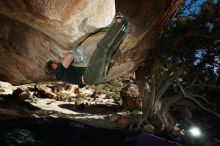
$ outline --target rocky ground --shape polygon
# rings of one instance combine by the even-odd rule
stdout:
[[[15,117],[28,117],[39,118],[48,117],[65,118],[72,119],[90,124],[96,126],[106,128],[124,128],[135,119],[141,115],[140,107],[134,103],[129,103],[130,105],[125,106],[133,110],[131,111],[122,107],[122,99],[120,98],[120,94],[132,94],[132,101],[138,100],[140,102],[136,88],[135,89],[131,89],[130,93],[120,93],[122,88],[127,85],[124,84],[119,80],[110,83],[102,84],[98,86],[87,86],[83,88],[78,88],[78,86],[64,83],[60,82],[52,82],[32,84],[24,85],[15,87],[7,83],[2,83],[1,88],[1,111],[0,109],[1,118],[4,119]],[[127,83],[126,79],[123,80]],[[129,87],[133,88],[130,84]],[[129,85],[131,81],[129,80]]]
[[[99,130],[99,134],[104,133],[109,136],[116,131],[106,130],[109,129],[118,129],[120,134],[113,134],[123,141],[132,135],[132,144],[134,144],[134,140],[140,130],[137,124],[142,114],[141,109],[141,103],[142,101],[139,95],[137,87],[134,83],[134,76],[131,75],[126,77],[96,86],[87,86],[83,88],[78,88],[78,86],[68,84],[60,82],[35,83],[21,86],[13,86],[8,83],[1,82],[0,87],[0,117],[1,129],[3,129],[3,133],[0,133],[5,139],[4,144],[11,140],[15,143],[19,143],[17,140],[21,138],[23,142],[32,142],[41,145],[41,144],[45,145],[46,141],[44,141],[40,135],[43,135],[43,131],[51,133],[53,131],[42,129],[38,124],[40,130],[39,133],[33,133],[37,135],[39,141],[31,139],[31,130],[25,132],[25,124],[29,125],[29,129],[33,127],[37,123],[41,123],[41,126],[49,128],[48,123],[52,124],[51,128],[56,128],[55,132],[61,131],[65,136],[73,134],[68,129],[77,129],[77,125],[85,126],[90,128],[81,129],[81,136],[83,132],[89,134],[94,135],[94,131]],[[171,131],[166,131],[156,134],[160,136],[173,141],[178,141],[179,135],[177,134],[181,134],[181,129],[177,126]],[[156,133],[154,126],[147,124],[142,127],[141,131],[154,134]],[[206,139],[206,141],[203,140],[202,145],[206,146],[219,144],[219,139],[216,138],[211,141]],[[185,141],[191,141],[193,145],[201,145],[200,140],[189,140],[187,136],[184,140],[181,136],[181,142],[188,143]],[[16,134],[21,133],[21,137],[9,138],[11,137],[6,135],[12,131]],[[67,125],[72,123],[75,126],[71,127],[65,126],[61,128],[66,121]],[[56,139],[61,135],[55,134],[53,139]],[[64,142],[61,137],[59,144]],[[21,129],[16,132],[16,127]],[[106,141],[111,140],[106,137]],[[68,130],[65,134],[64,129]],[[49,141],[53,140],[50,136]],[[30,137],[27,141],[26,137]],[[74,141],[69,143],[74,144]],[[70,135],[69,138],[73,138]]]
[[[138,134],[135,132],[130,132],[124,129],[137,118],[141,116],[141,112],[133,106],[131,111],[123,108],[120,96],[121,89],[126,85],[132,83],[132,80],[126,80],[126,77],[123,82],[119,80],[96,86],[87,86],[83,88],[78,88],[78,86],[59,82],[36,83],[19,86],[13,86],[9,83],[1,82],[0,87],[0,126],[1,132],[0,145],[75,145],[86,145],[89,143],[92,145],[133,145]],[[137,96],[137,92],[132,90],[132,94]],[[104,139],[100,141],[100,135]]]

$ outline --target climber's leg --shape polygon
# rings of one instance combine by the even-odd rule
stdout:
[[[106,34],[103,39],[101,39],[99,43],[98,42],[97,47],[92,56],[90,60],[87,68],[85,71],[83,76],[87,84],[97,84],[102,83],[106,74],[106,66],[108,66],[109,62],[113,52],[118,46],[124,37],[125,33],[123,29],[124,29],[124,27],[122,23],[114,23],[112,27],[110,28]]]
[[[105,70],[103,72],[103,78],[104,80],[107,75],[111,59],[114,53],[120,44],[121,42],[124,38],[126,34],[126,32],[122,30],[121,32],[120,30],[120,32],[116,38],[111,48],[110,50],[109,48],[109,50],[106,57],[105,64]]]

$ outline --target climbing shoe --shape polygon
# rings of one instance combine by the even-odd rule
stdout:
[[[115,16],[115,19],[121,19],[121,22],[123,26],[125,31],[128,29],[129,25],[129,24],[126,17],[120,12],[117,12]]]

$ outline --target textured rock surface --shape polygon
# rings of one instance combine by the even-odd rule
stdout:
[[[123,88],[122,89],[120,92],[120,97],[121,95],[123,105],[125,109],[132,110],[137,109],[141,110],[142,106],[142,101],[139,94],[137,85],[133,84],[129,85],[128,85]]]
[[[58,46],[53,42],[51,42],[49,38],[41,32],[34,29],[33,28],[15,21],[3,16],[0,16],[1,21],[0,22],[0,61],[1,65],[0,70],[0,81],[7,81],[14,84],[28,83],[37,81],[42,80],[47,78],[43,69],[44,65],[47,60],[49,56],[53,58],[57,58],[56,53],[54,48]]]
[[[39,0],[0,0],[0,61],[1,65],[0,76],[0,80],[9,82],[15,84],[20,84],[46,80],[50,78],[44,73],[44,63],[50,58],[59,59],[61,55],[57,48],[61,48],[63,50],[69,51],[74,47],[91,35],[95,36],[100,29],[111,24],[115,11],[115,0],[91,0],[47,0],[43,1]],[[108,79],[112,79],[134,71],[137,67],[141,65],[146,58],[150,49],[152,49],[156,41],[159,37],[166,26],[177,11],[178,7],[182,0],[173,1],[169,0],[150,1],[142,0],[135,1],[131,0],[116,0],[116,8],[124,14],[128,19],[130,23],[130,29],[125,39],[121,44],[119,49],[113,57]],[[95,40],[95,43],[99,40]]]
[[[95,31],[99,28],[105,27],[111,23],[115,13],[115,5],[114,0],[95,0],[91,1],[87,0],[45,0],[47,1],[35,0],[30,1],[28,0],[0,0],[0,13],[18,21],[29,25],[37,29],[46,34],[53,39],[59,44],[63,47],[67,49],[72,46],[75,42],[80,40],[87,35]]]
[[[0,80],[0,94],[2,95],[7,94],[5,95],[9,94],[13,94],[11,93],[17,88],[15,87],[10,84],[6,82],[1,82]],[[1,102],[1,97],[0,100]]]
[[[174,0],[176,1],[168,0],[138,0],[134,2],[133,0],[116,0],[116,9],[121,12],[127,17],[130,24],[130,29],[129,33],[114,56],[112,60],[112,67],[109,72],[108,79],[115,78],[136,70],[145,60],[148,56],[150,50],[153,49],[156,42],[173,17],[176,13],[180,4],[184,1],[182,0]]]

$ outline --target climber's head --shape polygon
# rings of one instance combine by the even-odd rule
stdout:
[[[58,65],[58,62],[51,60],[49,60],[45,65],[45,72],[49,75],[53,75],[54,74],[56,69]]]

